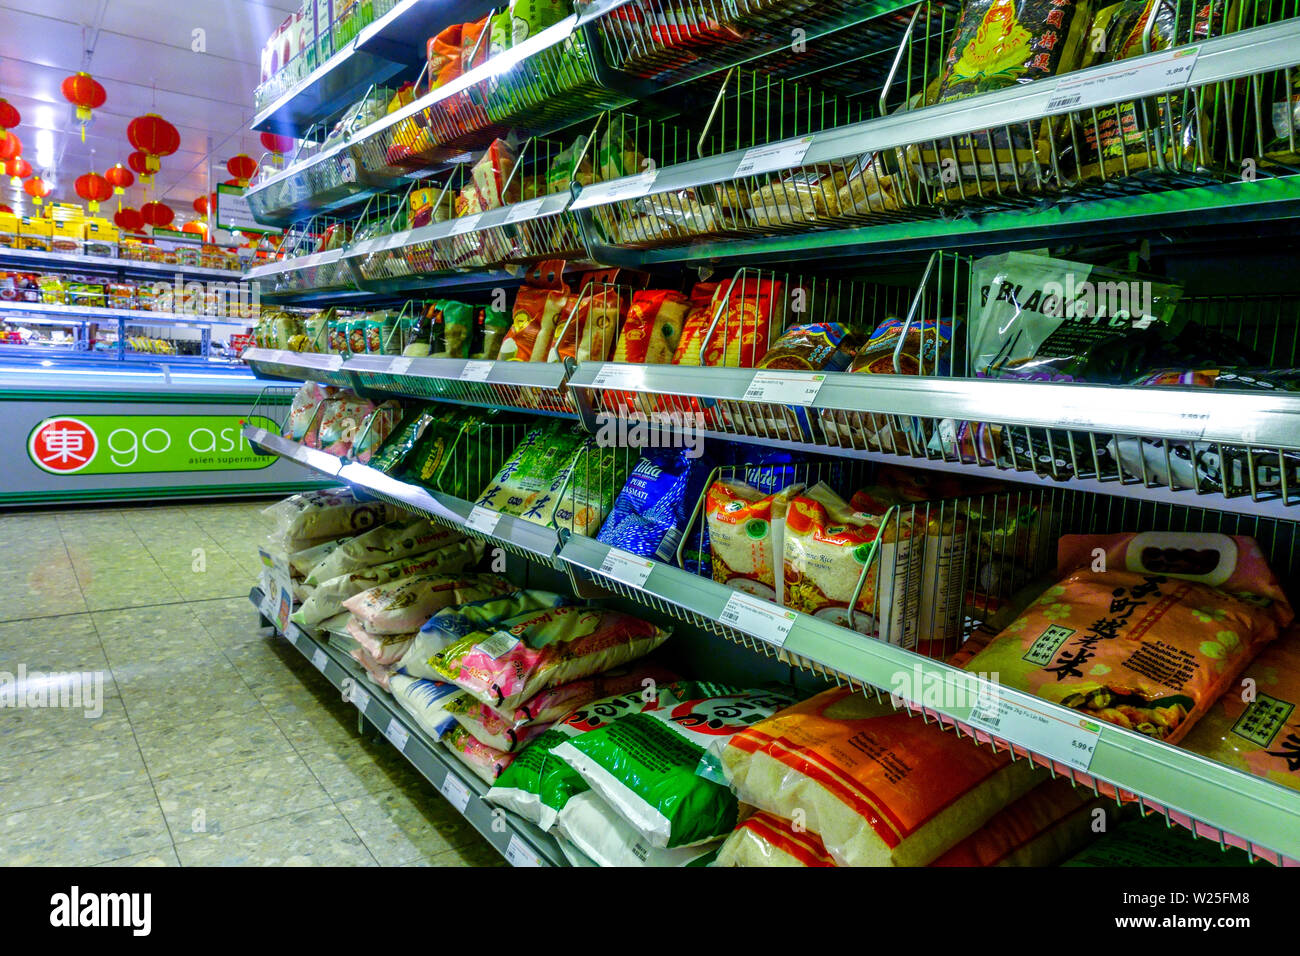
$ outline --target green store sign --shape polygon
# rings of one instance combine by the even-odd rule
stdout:
[[[47,473],[58,475],[96,475],[260,470],[271,466],[277,458],[255,452],[241,432],[245,423],[278,434],[278,425],[263,416],[179,415],[98,415],[52,416],[38,423],[28,435],[27,450],[32,463]]]

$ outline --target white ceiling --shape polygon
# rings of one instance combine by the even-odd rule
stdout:
[[[248,130],[262,47],[273,28],[300,4],[294,0],[0,0],[0,94],[20,111],[23,122],[15,131],[23,141],[23,155],[41,175],[48,171],[37,165],[37,126],[52,130],[55,190],[50,198],[78,202],[73,185],[77,176],[125,161],[133,150],[126,138],[126,125],[135,117],[154,111],[177,127],[182,142],[178,152],[164,159],[148,198],[165,201],[177,212],[177,223],[193,217],[192,200],[208,191],[208,165],[217,162],[213,183],[229,178],[223,162],[240,151],[257,158],[264,152],[257,135]],[[83,68],[102,84],[108,97],[87,128],[83,145],[73,106],[63,98],[60,86],[65,77]],[[0,178],[0,199],[16,208],[28,197]],[[145,199],[139,177],[124,199],[137,208]],[[205,30],[206,52],[194,52],[194,30]],[[92,47],[88,67],[83,49]]]

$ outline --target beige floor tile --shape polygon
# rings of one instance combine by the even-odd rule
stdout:
[[[131,736],[131,730],[120,697],[106,697],[101,703],[102,710],[96,717],[92,711],[58,708],[0,708],[0,762],[15,759],[24,754],[74,747],[121,735]]]
[[[323,749],[304,752],[301,758],[333,799],[339,801],[365,796],[373,796],[396,787],[410,788],[422,785],[425,781],[409,762],[386,740],[372,741],[358,738]]]
[[[177,844],[176,850],[183,866],[375,866],[375,860],[339,810],[331,806],[275,818],[219,834],[208,834]]]
[[[177,725],[155,730],[140,730],[137,735],[146,765],[156,784],[169,777],[215,769],[253,759],[291,752],[293,748],[270,717],[259,710],[228,717]]]
[[[180,867],[180,862],[174,847],[169,846],[162,849],[150,851],[96,864],[99,867]]]
[[[0,816],[0,865],[81,866],[121,859],[137,854],[170,849],[171,840],[153,788],[147,785],[123,790],[116,790],[99,796],[37,807]]]
[[[98,796],[115,791],[149,785],[150,781],[134,737],[129,734],[103,735],[89,743],[9,757],[0,763],[0,814],[51,804]]]

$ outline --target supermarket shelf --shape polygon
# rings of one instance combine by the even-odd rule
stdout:
[[[1090,788],[1106,784],[1140,798],[1145,809],[1162,811],[1174,822],[1193,829],[1198,835],[1238,846],[1276,863],[1300,861],[1300,793],[1226,767],[1114,725],[1102,723],[1087,770],[1071,769],[1069,752],[1041,752],[1022,747],[1017,740],[974,733],[969,720],[981,687],[972,675],[907,650],[759,600],[778,616],[793,615],[793,623],[784,637],[757,624],[746,630],[724,623],[724,611],[735,592],[719,583],[655,561],[644,581],[624,572],[619,557],[644,565],[644,561],[583,536],[569,536],[560,551],[559,563],[606,589],[772,657],[777,654],[826,677],[891,693],[902,685],[900,675],[926,690],[925,714],[958,725],[960,733],[993,743],[998,750],[1016,747],[1035,761]],[[1079,713],[997,684],[1001,700],[1068,725],[1079,725]],[[932,707],[931,688],[943,687],[941,698],[954,704]],[[918,703],[908,702],[907,708],[922,710]]]
[[[343,370],[352,375],[354,387],[423,399],[517,409],[566,417],[578,417],[564,387],[567,371],[566,366],[558,363],[490,361],[365,355],[353,357],[343,364]]]
[[[406,758],[508,861],[517,866],[567,866],[567,860],[553,838],[514,814],[494,807],[484,800],[488,787],[443,746],[429,737],[391,696],[371,682],[350,657],[329,643],[291,623],[280,633],[356,707],[360,715],[387,738]],[[260,612],[264,596],[260,587],[251,589],[249,600]]]
[[[0,265],[33,269],[82,269],[93,272],[114,272],[130,275],[152,276],[165,275],[169,277],[179,275],[183,278],[201,278],[239,281],[243,276],[242,270],[217,269],[88,255],[69,254],[0,247]]]
[[[481,0],[457,0],[435,3],[424,0],[399,0],[392,10],[364,28],[343,50],[337,52],[302,81],[257,113],[250,126],[254,131],[266,130],[299,138],[313,125],[332,116],[353,102],[372,84],[381,83],[419,64],[425,52],[424,41],[450,23],[475,21],[490,9],[492,4]]]
[[[294,381],[313,381],[347,388],[353,384],[351,378],[342,371],[343,359],[340,355],[330,354],[294,352],[253,347],[244,350],[241,357],[258,378]]]
[[[45,303],[30,303],[0,300],[0,318],[4,313],[19,315],[25,314],[41,318],[67,317],[70,322],[105,320],[126,320],[128,324],[143,325],[171,325],[200,327],[223,324],[245,326],[252,324],[252,319],[226,318],[178,313],[153,312],[144,310],[118,309],[83,306],[75,306]]]
[[[322,451],[311,449],[257,427],[245,426],[243,433],[251,443],[271,453],[290,459],[329,477],[335,477],[370,495],[396,504],[518,555],[550,564],[559,548],[559,535],[556,529],[479,507],[468,501],[400,481],[360,463],[341,460]]]

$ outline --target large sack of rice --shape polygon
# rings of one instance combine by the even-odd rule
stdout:
[[[374,528],[354,538],[348,539],[321,559],[306,576],[307,583],[316,585],[344,574],[435,550],[465,538],[461,532],[436,524],[424,517],[408,517]]]
[[[514,586],[502,578],[486,575],[464,575],[426,574],[378,586],[350,597],[344,603],[344,607],[355,615],[371,634],[404,634],[418,630],[434,612],[445,607],[467,603],[507,592]]]
[[[834,859],[826,850],[820,837],[805,827],[796,828],[792,821],[764,811],[758,811],[742,821],[723,843],[712,866],[721,867],[833,867],[837,865]]]
[[[281,541],[286,551],[298,551],[330,539],[356,535],[397,519],[403,513],[395,506],[383,501],[358,501],[350,488],[339,488],[297,494],[268,508],[262,513],[276,524],[271,536]]]

